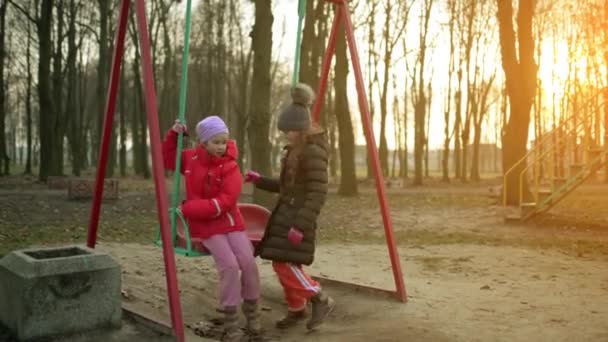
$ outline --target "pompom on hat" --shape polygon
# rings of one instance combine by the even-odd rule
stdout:
[[[303,83],[299,83],[291,90],[292,103],[283,110],[279,116],[277,125],[279,130],[284,132],[291,131],[303,131],[307,130],[311,127],[310,106],[313,104],[315,96],[314,92],[311,87]]]

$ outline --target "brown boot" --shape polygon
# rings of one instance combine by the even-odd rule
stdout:
[[[242,311],[245,317],[247,322],[246,327],[249,333],[253,335],[260,335],[261,331],[260,312],[258,302],[257,300],[244,300],[242,307]]]
[[[305,308],[300,311],[288,311],[287,315],[283,318],[276,322],[276,327],[280,329],[287,329],[292,327],[296,325],[301,321],[302,321],[307,317]]]
[[[243,334],[239,326],[237,311],[237,307],[227,307],[223,309],[224,313],[224,334],[221,341],[228,342],[239,342],[242,340]]]
[[[322,324],[327,317],[333,310],[335,307],[335,302],[331,297],[327,296],[320,291],[316,296],[311,299],[312,305],[312,315],[310,319],[307,323],[307,329],[311,330],[317,327]]]

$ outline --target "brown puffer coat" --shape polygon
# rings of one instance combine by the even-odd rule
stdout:
[[[325,132],[307,136],[307,142],[300,154],[295,172],[288,172],[285,167],[291,150],[286,148],[286,154],[282,162],[281,174],[279,179],[262,178],[256,185],[257,188],[268,191],[280,193],[279,200],[269,220],[263,239],[257,247],[255,254],[264,259],[297,264],[310,265],[314,259],[317,218],[326,200],[328,188],[328,146]],[[287,238],[288,232],[293,225],[303,231],[303,242],[298,246],[292,245]]]

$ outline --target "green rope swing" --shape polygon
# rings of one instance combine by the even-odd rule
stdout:
[[[296,40],[296,45],[294,67],[292,78],[292,89],[298,83],[301,55],[301,46],[303,23],[306,12],[306,0],[299,0],[298,7],[298,26]]]
[[[170,209],[170,219],[173,241],[174,246],[177,239],[177,219],[179,218],[185,231],[186,245],[186,249],[175,247],[174,249],[177,254],[188,256],[200,256],[208,254],[198,252],[192,249],[192,244],[188,227],[186,221],[182,215],[177,209],[180,199],[179,192],[180,194],[181,168],[181,154],[183,147],[183,133],[178,134],[175,174],[175,184],[172,199],[172,204]],[[188,80],[188,61],[190,40],[191,22],[191,0],[187,0],[184,33],[184,45],[182,61],[181,79],[179,99],[179,105],[178,122],[185,124],[186,99]],[[162,246],[159,229],[157,233],[156,245]]]
[[[187,0],[186,9],[186,16],[184,32],[184,45],[182,61],[181,82],[179,100],[179,108],[178,119],[180,123],[185,124],[186,97],[187,91],[188,62],[191,21],[191,0]],[[177,147],[174,191],[172,201],[172,208],[177,208],[179,201],[179,195],[181,175],[181,154],[183,147],[183,133],[179,133],[178,138]],[[175,231],[176,227],[177,214],[176,210],[171,210],[171,223],[172,231]]]

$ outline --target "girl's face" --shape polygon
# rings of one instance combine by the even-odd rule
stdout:
[[[227,145],[229,138],[228,134],[224,133],[216,135],[203,144],[208,152],[212,155],[219,157],[223,156],[226,153]]]
[[[297,145],[301,139],[302,133],[299,131],[288,131],[284,133],[284,135],[287,140],[289,145]]]

